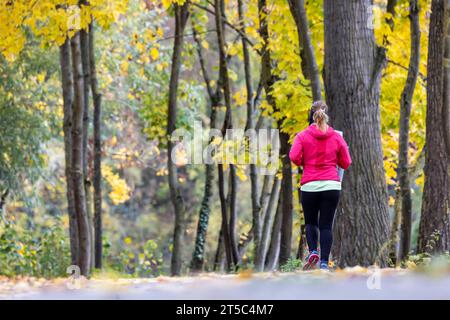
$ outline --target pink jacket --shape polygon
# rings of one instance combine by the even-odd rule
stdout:
[[[330,126],[325,134],[314,125],[310,125],[308,128],[297,134],[294,140],[289,156],[292,162],[298,166],[303,166],[303,173],[301,181],[302,185],[312,181],[325,180],[331,180],[340,181],[337,168],[338,166],[345,170],[351,165],[351,159],[347,145],[342,136]]]

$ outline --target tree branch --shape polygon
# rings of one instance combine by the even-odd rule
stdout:
[[[387,49],[383,47],[377,47],[377,51],[375,60],[375,64],[372,75],[370,83],[370,90],[372,90],[379,79],[383,70],[385,67],[387,63],[387,57],[386,55]]]
[[[388,59],[387,62],[388,63],[396,66],[406,71],[408,71],[408,68],[405,66],[401,64],[390,59]],[[422,81],[426,83],[427,81],[427,79],[423,73],[419,72],[419,76]],[[425,86],[423,83],[422,85],[425,87]]]
[[[222,21],[224,24],[228,26],[236,32],[260,55],[262,55],[261,54],[260,50],[254,49],[255,44],[237,27],[228,21],[224,15],[222,15]],[[213,15],[215,14],[213,10],[209,9],[209,8],[197,3],[192,3],[192,5],[197,7],[202,10]]]

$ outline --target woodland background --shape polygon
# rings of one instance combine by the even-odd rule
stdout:
[[[304,230],[298,188],[301,169],[293,166],[286,155],[295,134],[307,126],[308,111],[313,100],[325,99],[330,107],[331,125],[344,132],[354,161],[344,180],[342,197],[335,224],[334,263],[339,267],[362,265],[415,267],[430,262],[436,254],[447,258],[450,245],[450,176],[449,1],[439,0],[356,1],[334,0],[314,1],[294,0],[130,0],[126,1],[86,0],[0,0],[0,273],[7,276],[22,275],[49,277],[65,276],[68,265],[77,264],[85,276],[102,270],[134,277],[151,277],[165,274],[178,275],[197,271],[276,270],[287,271],[299,268],[305,251]],[[280,128],[280,168],[275,176],[257,175],[257,165],[175,165],[168,156],[175,145],[167,137],[177,128],[191,129],[197,119],[207,128]]]

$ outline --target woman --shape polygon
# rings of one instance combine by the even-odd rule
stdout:
[[[301,201],[304,213],[306,228],[306,236],[309,252],[303,270],[313,269],[320,260],[320,268],[327,270],[332,242],[332,226],[335,213],[339,200],[341,185],[338,168],[347,169],[351,163],[348,147],[343,137],[328,124],[327,106],[322,100],[313,103],[310,113],[310,126],[298,134],[295,138],[289,155],[292,162],[298,166],[303,166],[303,173],[301,181]],[[320,231],[320,259],[318,252],[318,247],[319,229]]]

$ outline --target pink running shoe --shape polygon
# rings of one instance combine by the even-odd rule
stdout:
[[[303,267],[303,269],[304,271],[314,269],[319,260],[319,256],[317,250],[316,252],[315,250],[310,252],[306,259],[306,261]]]

